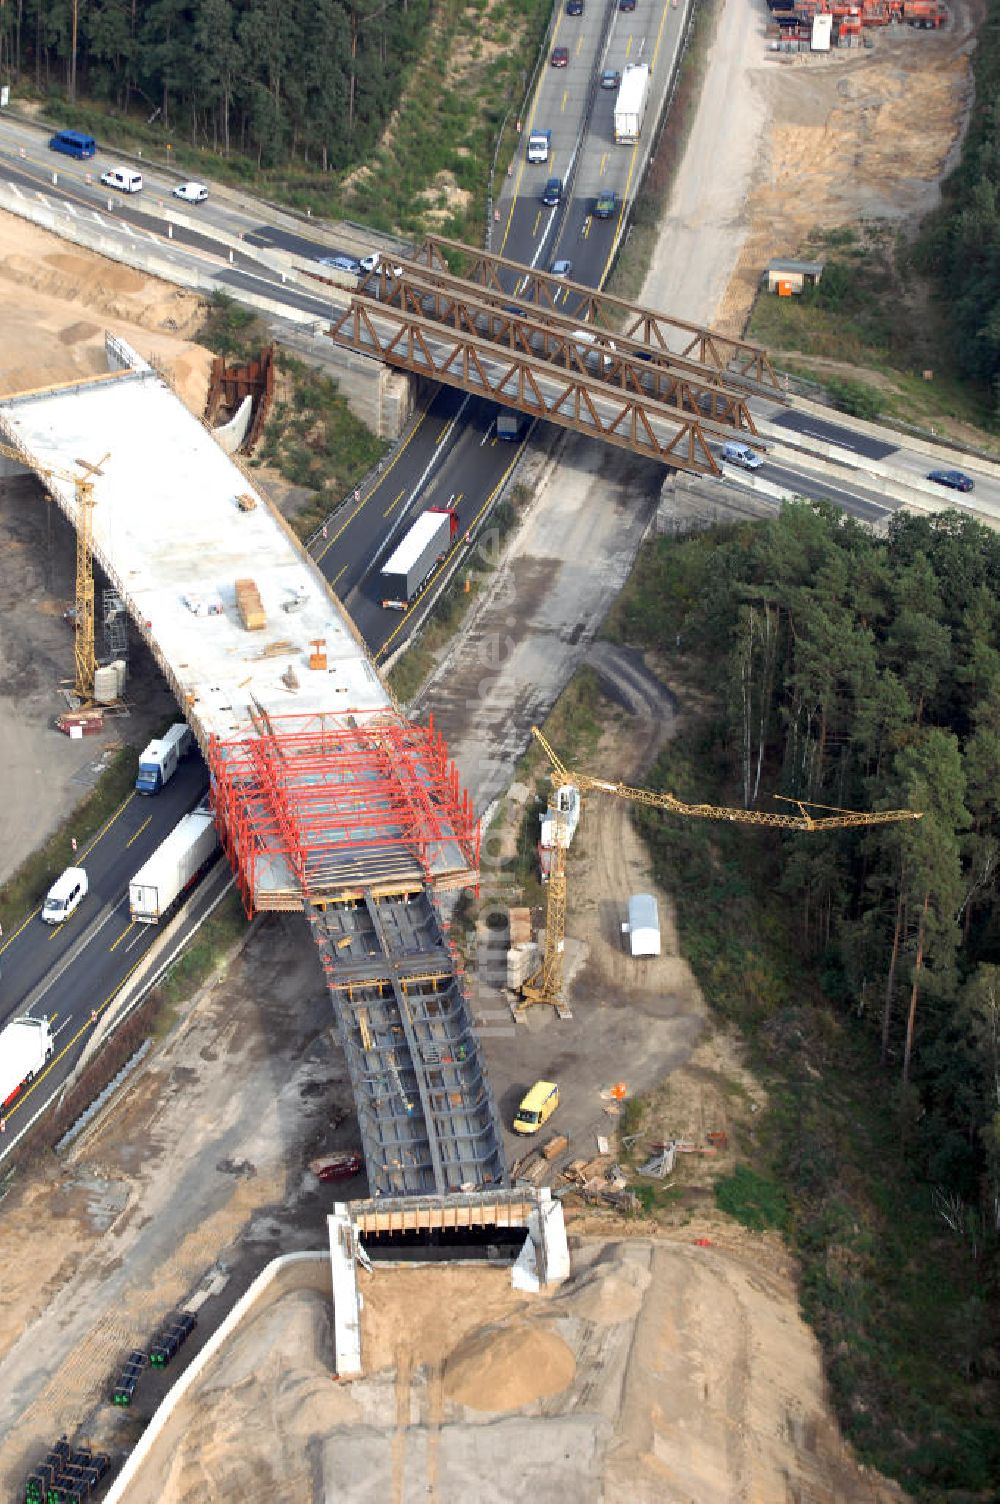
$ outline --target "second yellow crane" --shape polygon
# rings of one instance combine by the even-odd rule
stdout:
[[[672,794],[635,787],[567,769],[540,729],[532,726],[532,733],[549,759],[554,788],[573,786],[581,792],[601,792],[687,817],[810,832],[861,826],[875,826],[922,818],[912,810],[850,811],[793,799],[784,801],[797,806],[798,814],[774,813],[684,802]],[[563,960],[565,940],[567,830],[565,816],[558,808],[558,799],[550,806],[553,823],[544,950],[541,967],[523,983],[520,1010],[533,1004],[548,1004],[562,1016],[569,1016],[563,1000]],[[810,808],[830,811],[818,817],[810,814]]]

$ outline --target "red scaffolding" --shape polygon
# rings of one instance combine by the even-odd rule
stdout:
[[[472,805],[432,719],[425,728],[393,718],[358,720],[342,713],[335,718],[319,715],[280,716],[258,720],[257,735],[228,742],[213,737],[207,753],[220,838],[235,872],[249,916],[262,909],[301,909],[306,899],[319,900],[367,887],[372,889],[419,880],[437,887],[471,886],[477,881],[480,829]]]

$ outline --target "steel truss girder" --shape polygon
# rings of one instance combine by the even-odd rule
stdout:
[[[592,373],[591,361],[601,361],[601,380],[641,399],[650,398],[666,406],[756,435],[757,431],[743,390],[735,391],[725,384],[725,377],[715,369],[655,349],[651,352],[639,343],[597,328],[587,328],[594,344],[582,343],[576,321],[550,304],[560,289],[584,296],[590,291],[580,285],[541,275],[537,303],[515,314],[509,306],[510,293],[484,292],[444,271],[420,273],[415,279],[404,262],[402,270],[382,265],[361,283],[361,292],[374,293],[381,308],[393,308],[418,320],[427,318],[471,339],[481,337],[529,357],[540,357],[560,367],[586,376]],[[543,292],[550,302],[541,308]]]
[[[721,473],[704,434],[706,427],[717,439],[731,436],[731,430],[717,431],[712,421],[682,413],[579,372],[565,372],[527,352],[514,355],[475,335],[454,333],[429,320],[356,297],[327,331],[334,342],[387,363],[488,398],[501,405],[559,424],[677,468],[715,476]]]
[[[577,305],[575,316],[582,323],[638,342],[651,349],[688,358],[724,374],[757,384],[772,396],[782,396],[779,382],[766,352],[755,344],[620,299],[591,288],[574,285],[574,291],[587,301]],[[464,258],[464,280],[511,300],[510,286],[518,285],[517,299],[538,302],[554,308],[555,292],[566,289],[566,281],[516,262],[444,237],[429,235],[415,251],[411,261],[430,270],[439,270],[450,251]],[[671,337],[680,336],[680,351],[671,352]],[[508,274],[506,289],[501,274]]]

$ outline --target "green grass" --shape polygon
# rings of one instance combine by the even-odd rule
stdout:
[[[300,538],[308,538],[371,468],[386,454],[389,446],[353,415],[336,382],[284,353],[278,355],[278,365],[290,394],[275,403],[254,461],[273,464],[287,481],[312,492],[308,500],[297,507],[289,523]]]
[[[179,131],[124,118],[89,102],[52,101],[52,124],[90,131],[108,147],[142,152],[144,160],[236,187],[252,186],[255,193],[318,218],[359,220],[381,230],[417,235],[431,229],[481,243],[490,166],[504,119],[519,107],[551,13],[551,0],[494,0],[484,21],[485,6],[465,0],[440,0],[423,39],[421,55],[409,70],[400,102],[379,144],[347,173],[336,174],[306,167],[302,162],[260,169],[255,160],[187,145]],[[507,164],[502,148],[514,145],[513,121],[509,120],[501,146],[501,173]],[[459,198],[450,206],[443,189],[446,182],[458,190]]]
[[[868,224],[858,229],[844,228],[817,235],[800,250],[805,258],[826,261],[819,286],[795,297],[781,298],[762,292],[757,296],[748,327],[748,336],[766,347],[778,367],[826,387],[832,400],[841,410],[866,418],[884,417],[935,429],[956,421],[983,430],[983,443],[995,447],[1000,428],[993,415],[992,394],[960,379],[948,350],[947,329],[907,249],[886,225]]]
[[[29,912],[39,903],[58,874],[75,860],[81,860],[89,842],[116,814],[134,786],[138,754],[132,746],[124,746],[115,753],[91,790],[48,838],[0,888],[0,922],[5,936],[10,937]],[[72,840],[76,838],[78,850],[73,853]]]
[[[752,1230],[761,1231],[771,1228],[783,1230],[788,1222],[787,1200],[781,1187],[772,1179],[744,1165],[738,1165],[732,1174],[716,1182],[714,1189],[716,1203],[720,1209]]]

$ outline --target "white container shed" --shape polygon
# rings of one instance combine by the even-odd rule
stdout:
[[[628,936],[630,953],[637,957],[661,955],[661,942],[656,900],[652,895],[640,894],[631,896],[628,903],[628,921],[622,925],[622,933]]]

